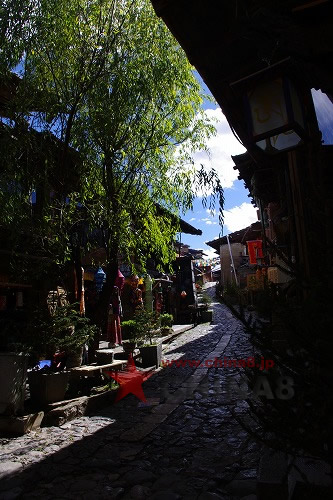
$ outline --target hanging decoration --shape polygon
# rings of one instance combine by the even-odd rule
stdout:
[[[101,292],[103,287],[103,285],[106,280],[106,275],[102,268],[100,267],[99,267],[96,272],[94,276],[96,285],[97,292]]]
[[[249,259],[249,263],[252,265],[256,265],[257,263],[257,258],[263,258],[262,245],[262,240],[253,240],[251,241],[247,241]]]

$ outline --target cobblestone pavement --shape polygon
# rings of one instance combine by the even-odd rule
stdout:
[[[249,339],[241,324],[224,305],[213,302],[214,315],[212,324],[201,324],[173,340],[164,353],[163,360],[202,360],[202,365],[198,367],[171,365],[157,371],[143,386],[148,403],[143,405],[133,394],[90,417],[81,417],[60,427],[45,427],[24,436],[12,439],[1,439],[0,478],[0,500],[41,498],[46,499],[148,499],[152,500],[195,499],[241,499],[254,500],[260,447],[253,437],[254,425],[248,414],[247,404],[235,385],[242,376],[242,368],[225,368],[205,365],[216,358],[245,359],[253,355]],[[213,296],[213,288],[207,291]],[[239,422],[246,422],[246,428]]]

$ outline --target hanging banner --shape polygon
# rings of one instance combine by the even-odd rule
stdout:
[[[262,240],[254,240],[250,241],[247,241],[249,260],[249,264],[256,265],[257,263],[257,258],[263,258],[262,245]]]
[[[265,273],[261,270],[257,270],[256,272],[252,274],[248,274],[246,277],[247,288],[250,290],[256,290],[263,289],[264,287],[264,277]]]

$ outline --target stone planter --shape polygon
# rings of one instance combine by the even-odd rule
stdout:
[[[136,342],[124,341],[123,340],[122,346],[125,353],[128,356],[133,353],[136,347]]]
[[[28,372],[28,378],[31,398],[34,402],[44,406],[48,404],[63,400],[68,386],[70,372],[66,371],[54,373],[43,373],[36,371],[34,372]]]
[[[140,352],[142,360],[142,366],[145,367],[150,367],[155,366],[156,368],[160,367],[162,359],[162,343],[159,343],[159,344],[140,347]]]
[[[24,406],[28,359],[30,357],[23,353],[2,352],[0,355],[0,371],[1,375],[0,394],[0,414],[11,415],[15,415],[18,411],[22,411]]]
[[[97,361],[97,365],[103,365],[112,363],[114,360],[114,351],[110,349],[105,349],[101,350],[97,350],[96,353]]]
[[[162,336],[166,336],[172,333],[173,332],[172,327],[161,327],[160,329],[160,333]]]
[[[213,311],[211,310],[202,310],[201,314],[202,322],[212,322]]]
[[[81,366],[82,364],[83,348],[84,350],[83,345],[82,347],[68,354],[66,362],[66,368],[68,369]]]

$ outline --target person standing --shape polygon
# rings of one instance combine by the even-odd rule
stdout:
[[[140,281],[138,276],[134,275],[131,279],[131,293],[130,300],[132,308],[132,316],[134,316],[135,312],[141,309],[143,309],[143,302],[142,291],[139,286],[139,281]]]
[[[153,287],[155,306],[155,311],[159,314],[163,313],[162,312],[163,306],[163,291],[162,287],[161,282],[159,282]]]

